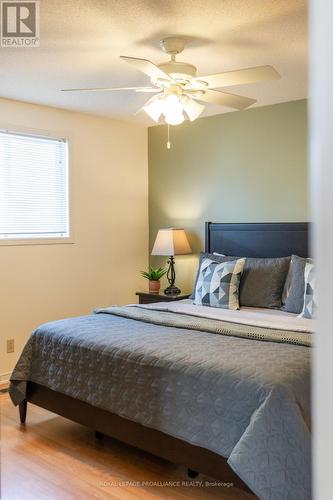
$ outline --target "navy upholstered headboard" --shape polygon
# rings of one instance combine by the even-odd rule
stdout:
[[[221,223],[216,223],[206,222],[205,229],[205,251],[211,253],[216,252],[228,255],[251,257],[282,257],[294,254],[304,257],[309,257],[309,223],[249,223],[245,224]]]

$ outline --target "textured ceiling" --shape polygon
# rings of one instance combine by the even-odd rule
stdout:
[[[61,93],[60,88],[73,87],[134,86],[149,84],[149,78],[119,59],[120,54],[150,59],[156,63],[166,61],[167,57],[159,48],[159,40],[166,35],[185,35],[188,40],[188,45],[178,59],[197,65],[199,75],[267,64],[273,65],[282,76],[281,80],[234,87],[225,90],[258,99],[259,106],[307,97],[307,13],[306,2],[302,0],[103,0],[40,0],[40,48],[0,48],[0,97],[20,100],[140,122],[146,125],[155,124],[142,112],[135,116],[135,112],[150,96],[127,91],[114,93]],[[207,105],[204,115],[223,113],[230,109],[214,105]]]

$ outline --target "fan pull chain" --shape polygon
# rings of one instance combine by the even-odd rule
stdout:
[[[170,149],[171,148],[170,135],[170,126],[168,123],[167,128],[167,149]]]

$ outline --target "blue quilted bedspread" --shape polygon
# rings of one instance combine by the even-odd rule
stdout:
[[[311,498],[309,373],[310,369],[310,348],[305,346],[250,339],[237,336],[210,333],[196,329],[191,329],[184,322],[184,327],[159,325],[153,310],[154,321],[134,319],[106,312],[48,323],[41,326],[32,334],[12,374],[10,392],[13,402],[17,404],[24,399],[26,384],[29,380],[184,440],[208,449],[228,458],[229,465],[260,498],[274,500],[306,500]],[[211,320],[205,319],[208,329]]]

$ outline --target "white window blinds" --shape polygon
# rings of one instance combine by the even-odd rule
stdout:
[[[69,236],[68,197],[68,175],[67,144],[65,140],[6,132],[0,132],[0,240],[17,239],[50,238],[61,238]]]

